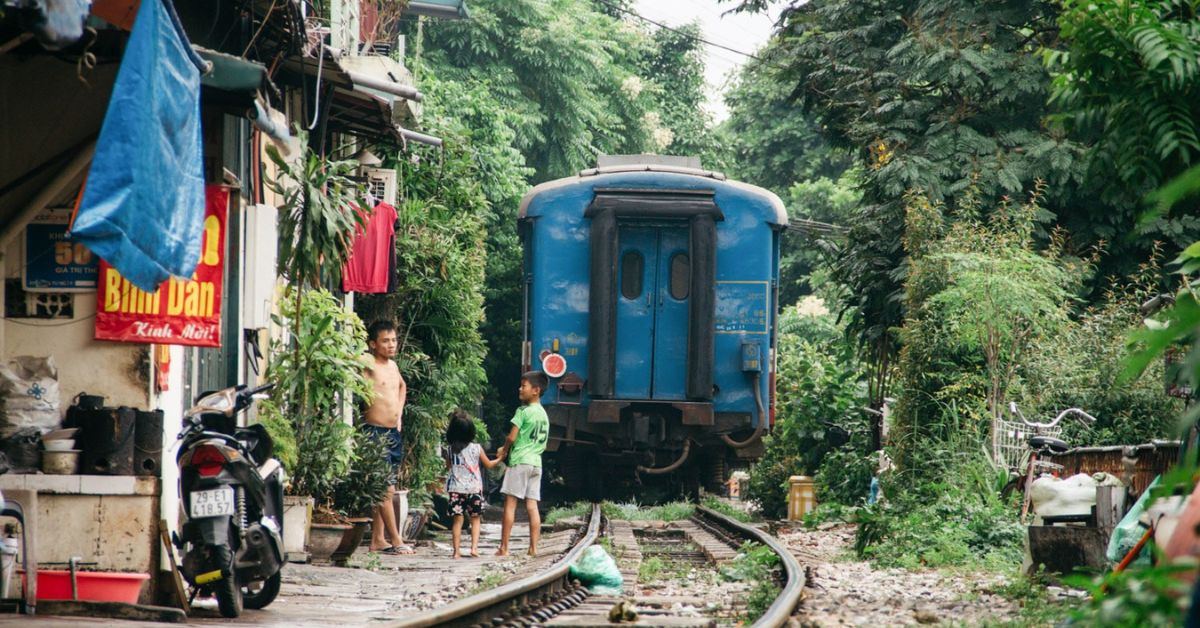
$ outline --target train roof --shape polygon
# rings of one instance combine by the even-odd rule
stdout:
[[[568,194],[573,189],[582,186],[587,188],[589,197],[593,188],[621,188],[706,189],[715,191],[719,197],[729,195],[757,201],[769,209],[768,223],[786,227],[788,223],[787,211],[781,199],[769,190],[742,182],[730,180],[722,173],[705,169],[663,164],[639,163],[633,164],[607,165],[580,171],[578,175],[546,182],[533,187],[522,199],[518,215],[519,220],[542,214],[539,207],[531,207],[536,199],[546,194],[557,192]]]

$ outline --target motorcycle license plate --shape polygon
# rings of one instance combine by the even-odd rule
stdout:
[[[195,491],[191,494],[191,506],[190,513],[192,518],[200,518],[232,515],[235,509],[233,488],[228,487],[218,489]]]

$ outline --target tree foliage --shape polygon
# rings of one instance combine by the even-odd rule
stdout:
[[[515,144],[535,171],[538,181],[569,175],[593,164],[597,153],[640,152],[650,146],[651,132],[644,120],[649,104],[649,96],[626,86],[648,44],[642,32],[633,25],[595,11],[587,0],[482,0],[472,3],[472,20],[431,22],[422,46],[441,79],[465,83],[484,83],[509,114],[508,123],[515,132]]]
[[[850,221],[849,237],[834,267],[834,279],[844,283],[854,300],[850,301],[851,331],[883,361],[895,348],[890,330],[901,325],[903,318],[901,291],[907,269],[900,236],[904,229],[904,194],[916,189],[953,212],[970,187],[986,207],[995,207],[1003,197],[1030,187],[1037,176],[1046,179],[1047,194],[1043,204],[1056,211],[1082,202],[1074,190],[1082,185],[1081,147],[1041,126],[1050,80],[1035,51],[1052,40],[1057,6],[1050,2],[975,3],[962,0],[817,0],[785,11],[784,24],[763,59],[806,114],[791,116],[796,122],[807,116],[836,149],[847,152],[862,168],[862,200]],[[1043,212],[1037,219],[1048,222],[1052,215]]]
[[[865,389],[859,364],[837,341],[841,334],[828,314],[792,307],[783,314],[778,348],[779,362],[777,419],[772,434],[765,438],[766,453],[751,470],[748,497],[757,501],[762,512],[769,517],[781,517],[785,513],[788,477],[799,474],[818,475],[819,499],[851,504],[859,502],[866,497],[873,466],[867,458],[869,443],[867,420],[861,409],[865,399]]]
[[[729,118],[723,125],[722,132],[731,145],[728,172],[731,176],[771,190],[786,199],[790,187],[798,182],[827,178],[836,180],[851,163],[849,153],[841,149],[834,149],[822,135],[813,115],[801,111],[793,83],[774,61],[750,61],[743,67],[731,89],[723,96],[729,109]],[[771,44],[762,55],[771,59],[778,55]]]
[[[652,149],[664,154],[700,157],[703,167],[715,170],[724,170],[731,165],[724,136],[715,129],[710,115],[705,109],[704,61],[702,44],[699,40],[701,33],[698,23],[692,23],[673,30],[659,28],[648,35],[648,46],[638,64],[639,82],[649,86],[652,110],[648,112],[651,131]]]
[[[484,319],[483,298],[485,259],[485,229],[490,213],[484,182],[497,173],[497,162],[514,156],[486,143],[477,149],[465,125],[450,115],[446,105],[461,102],[460,86],[429,80],[423,85],[431,95],[423,124],[446,142],[443,149],[413,145],[407,157],[397,164],[401,196],[396,237],[398,287],[392,295],[364,295],[355,306],[366,321],[385,316],[397,320],[400,349],[396,360],[408,384],[408,401],[404,416],[405,462],[399,473],[403,486],[417,490],[426,489],[445,467],[437,453],[450,412],[456,407],[475,408],[484,391],[485,380],[482,362],[486,350],[480,331]],[[512,185],[502,181],[488,181],[490,186]],[[483,155],[490,158],[486,164],[480,162]]]
[[[1117,181],[1144,189],[1156,186],[1200,157],[1200,136],[1197,131],[1197,116],[1200,112],[1200,24],[1194,3],[1166,0],[1133,2],[1113,0],[1063,0],[1063,13],[1058,19],[1065,50],[1046,50],[1046,64],[1056,71],[1051,98],[1066,110],[1058,119],[1071,125],[1072,130],[1092,133],[1100,160],[1118,175]]]
[[[904,245],[912,260],[905,290],[906,319],[901,334],[903,342],[898,369],[900,392],[895,415],[895,461],[903,469],[936,474],[938,466],[927,465],[924,454],[937,445],[965,441],[966,448],[980,447],[1014,391],[1019,390],[1020,376],[1032,348],[1067,326],[1071,292],[1080,276],[1077,268],[1055,248],[1038,252],[1031,237],[1034,217],[1037,213],[1036,198],[1018,206],[1003,206],[982,220],[978,207],[971,204],[952,221],[945,207],[916,195],[910,197]]]

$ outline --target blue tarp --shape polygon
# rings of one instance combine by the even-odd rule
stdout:
[[[199,261],[205,206],[199,98],[201,70],[206,67],[190,45],[172,7],[161,0],[143,0],[118,73],[90,169],[82,202],[72,229],[73,239],[82,242],[140,289],[151,292],[171,275],[190,277]]]

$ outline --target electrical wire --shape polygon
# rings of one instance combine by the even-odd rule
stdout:
[[[643,16],[631,10],[627,9],[608,0],[594,0],[597,2],[615,10],[656,26],[678,34],[686,38],[734,53],[761,62],[765,62],[764,59],[754,54],[749,53],[718,43],[696,36],[681,30]]]
[[[314,115],[312,121],[307,130],[312,131],[317,124],[320,114],[320,92],[324,52],[324,38],[323,34],[319,40],[318,63],[316,78],[316,83],[314,93]]]

